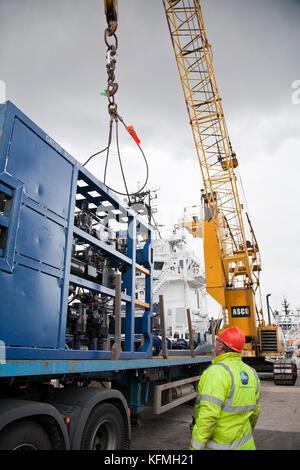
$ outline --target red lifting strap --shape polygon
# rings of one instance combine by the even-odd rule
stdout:
[[[137,135],[133,126],[127,126],[126,129],[132,137],[138,146],[139,146],[140,142],[141,142]]]

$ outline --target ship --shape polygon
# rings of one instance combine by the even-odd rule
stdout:
[[[160,351],[161,341],[161,324],[159,300],[162,295],[164,307],[164,320],[168,349],[173,350],[189,350],[192,343],[196,351],[207,352],[211,351],[211,338],[210,321],[207,308],[207,296],[205,282],[205,275],[202,263],[193,246],[192,237],[180,219],[172,228],[161,230],[153,218],[154,208],[148,203],[152,200],[148,194],[148,202],[144,214],[149,216],[154,232],[152,243],[153,253],[153,286],[152,290],[153,300],[153,315],[155,337],[154,342]],[[144,302],[144,293],[145,285],[143,273],[137,271],[136,282],[136,298]],[[187,309],[190,313],[192,337],[190,341],[190,336]],[[142,215],[142,205],[140,199],[136,205],[139,209],[139,214]]]

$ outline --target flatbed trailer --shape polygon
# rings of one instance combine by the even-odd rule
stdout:
[[[152,316],[152,268],[151,227],[92,174],[10,102],[0,106],[0,449],[82,449],[109,450],[130,448],[131,422],[139,424],[141,408],[152,405],[155,415],[196,397],[198,378],[211,361],[211,356],[189,356],[190,351],[166,352],[155,357],[153,347]],[[136,275],[143,276],[145,296],[143,300],[137,298],[135,284]]]
[[[130,449],[131,425],[140,425],[142,409],[146,406],[152,407],[154,416],[160,414],[195,398],[197,394],[197,384],[202,371],[210,364],[211,356],[188,357],[184,356],[165,358],[159,356],[152,359],[67,361],[17,360],[7,360],[5,364],[0,364],[0,449],[14,448],[35,449],[92,449],[97,450]],[[24,428],[26,440],[19,438],[24,435]]]

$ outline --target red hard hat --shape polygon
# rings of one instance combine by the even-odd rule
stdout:
[[[218,336],[221,341],[230,348],[238,352],[242,352],[245,342],[245,336],[243,332],[238,328],[235,326],[229,328],[225,330],[219,335]]]

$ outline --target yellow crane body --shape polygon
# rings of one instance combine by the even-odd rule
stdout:
[[[229,326],[237,326],[244,332],[245,336],[253,339],[255,345],[257,336],[256,318],[250,313],[255,312],[255,302],[252,288],[243,288],[235,289],[227,288],[226,283],[226,277],[223,266],[220,246],[216,234],[215,225],[212,220],[205,220],[203,224],[203,240],[206,281],[206,292],[210,295],[220,304],[224,311],[226,309],[228,315],[224,314],[224,324],[223,329]]]
[[[222,261],[221,249],[217,238],[215,225],[213,219],[209,220],[205,220],[203,224],[203,247],[205,255],[204,259],[205,267],[206,290],[224,309],[226,306],[225,290],[226,282]]]

